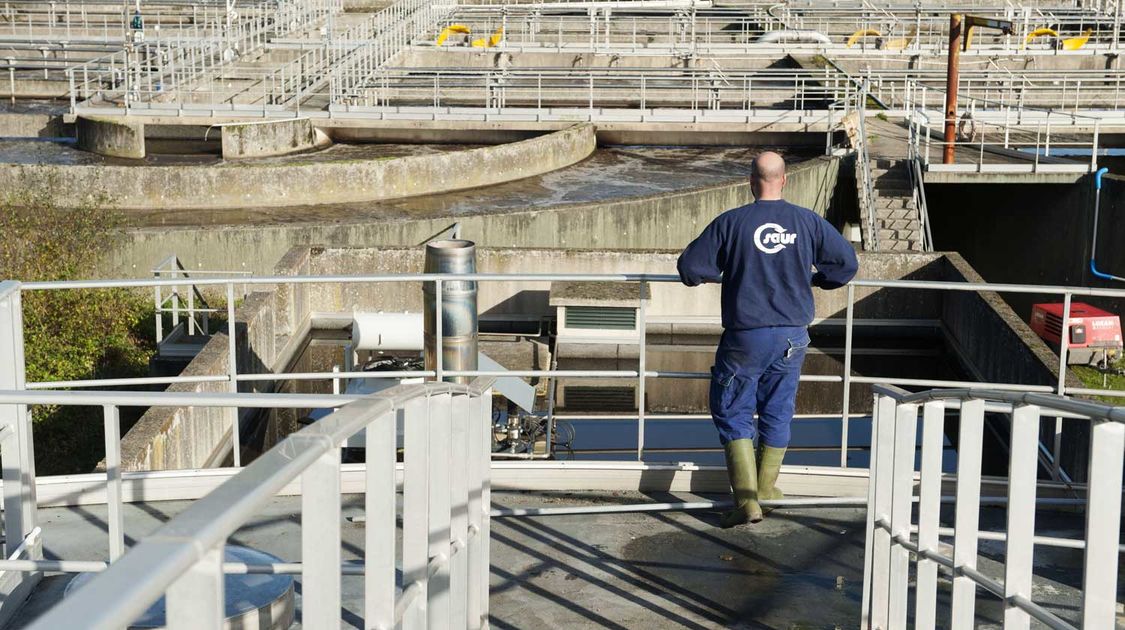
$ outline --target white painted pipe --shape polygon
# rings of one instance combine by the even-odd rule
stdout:
[[[825,35],[817,31],[805,30],[778,30],[767,32],[760,36],[755,43],[817,43],[827,45],[831,44],[831,40]]]
[[[419,313],[361,313],[353,314],[352,333],[352,344],[355,350],[412,351],[421,351],[424,345],[423,330],[423,315]]]
[[[627,0],[619,1],[609,0],[607,1],[573,2],[520,3],[504,4],[505,8],[510,10],[517,8],[548,10],[579,9],[585,10],[594,9],[615,9],[654,10],[665,9],[669,10],[691,8],[712,8],[713,4],[712,0]]]

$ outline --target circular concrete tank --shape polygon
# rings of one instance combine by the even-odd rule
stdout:
[[[289,628],[294,620],[294,581],[292,575],[264,574],[227,574],[224,581],[225,599],[225,628],[244,630],[267,630]],[[253,564],[264,564],[282,562],[277,558],[267,553],[244,547],[226,546],[223,561]],[[163,596],[139,618],[127,627],[134,629],[162,628],[165,624],[165,600]],[[77,574],[68,584],[64,592],[64,597],[96,577],[95,573]]]

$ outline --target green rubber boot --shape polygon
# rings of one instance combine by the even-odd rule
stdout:
[[[738,439],[728,443],[725,448],[728,473],[732,490],[734,509],[724,514],[721,519],[721,527],[725,529],[750,522],[758,522],[764,517],[758,502],[758,479],[755,460],[755,451],[753,441],[749,439]]]
[[[786,448],[775,448],[762,445],[759,452],[758,483],[760,500],[779,500],[784,498],[782,491],[775,486],[779,475]]]

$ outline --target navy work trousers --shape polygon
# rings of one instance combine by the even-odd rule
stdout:
[[[766,327],[746,330],[724,331],[715,358],[709,395],[710,410],[722,444],[739,439],[754,439],[760,436],[760,442],[768,447],[786,448],[790,440],[790,426],[795,409],[795,400],[801,369],[810,340],[806,327]]]

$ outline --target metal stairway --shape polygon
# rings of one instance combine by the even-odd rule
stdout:
[[[872,159],[871,173],[873,193],[873,205],[875,226],[878,231],[879,251],[924,251],[923,229],[912,184],[908,172],[909,164],[907,160],[884,159]]]

